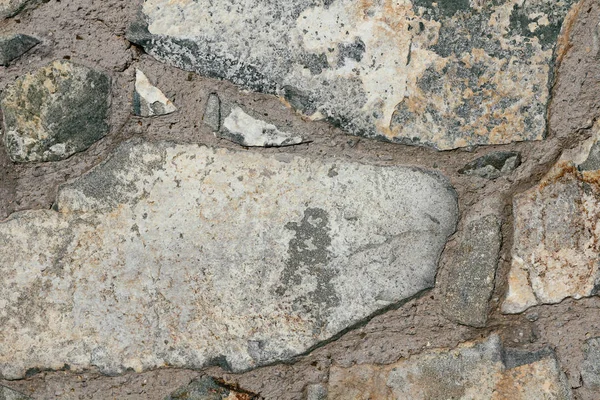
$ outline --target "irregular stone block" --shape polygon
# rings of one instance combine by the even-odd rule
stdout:
[[[469,163],[458,172],[462,174],[479,176],[488,179],[496,179],[501,176],[511,174],[521,163],[520,153],[516,152],[493,152],[480,157]]]
[[[4,117],[4,141],[10,158],[17,162],[55,161],[64,159],[77,152],[83,151],[107,134],[109,127],[107,121],[110,103],[110,78],[105,74],[80,65],[65,61],[55,61],[50,64],[32,73],[24,75],[2,93],[0,104]]]
[[[165,398],[164,400],[226,400],[230,399],[241,400],[250,400],[257,399],[257,397],[250,394],[233,391],[221,385],[211,378],[212,377],[204,376],[201,378],[193,381],[189,384],[177,390]]]
[[[584,360],[581,366],[581,376],[585,387],[596,390],[600,390],[600,338],[598,337],[586,340],[583,351],[584,351]]]
[[[494,286],[494,279],[497,266],[501,242],[500,219],[494,215],[487,215],[468,224],[464,230],[462,240],[454,258],[450,264],[449,281],[445,289],[445,303],[444,312],[450,318],[459,323],[476,327],[484,327],[487,321],[488,305]]]
[[[144,73],[138,69],[136,69],[136,76],[133,106],[135,115],[142,116],[156,116],[169,114],[177,110],[176,108],[170,100],[164,95],[162,91],[150,83],[150,82]]]
[[[7,387],[0,385],[0,400],[31,400],[31,398],[11,389]]]
[[[329,379],[329,399],[461,399],[522,400],[541,399],[564,400],[571,399],[571,390],[565,376],[560,369],[553,352],[549,350],[532,353],[522,353],[519,358],[520,363],[510,363],[505,361],[506,353],[511,351],[502,347],[497,336],[493,334],[487,341],[478,343],[466,343],[453,350],[433,350],[407,359],[391,365],[359,365],[348,368],[332,367]]]
[[[39,43],[39,40],[31,36],[19,34],[9,36],[0,38],[0,65],[4,66],[8,66],[9,63],[19,57]]]
[[[40,3],[50,1],[48,0],[0,0],[0,20],[12,17],[18,14],[27,8],[30,7],[36,6]]]
[[[131,368],[137,371],[163,366],[198,368],[216,364],[237,371],[292,358],[383,309],[411,297],[434,285],[438,259],[450,234],[454,231],[458,213],[456,194],[445,179],[433,173],[400,166],[375,166],[336,160],[328,161],[283,154],[267,155],[188,145],[130,142],[121,146],[110,159],[74,182],[60,188],[54,209],[15,213],[0,225],[0,244],[12,251],[0,253],[0,322],[3,338],[0,342],[0,373],[9,378],[21,378],[29,368],[60,369],[67,363],[72,371],[95,366],[105,373],[116,374]]]
[[[543,139],[546,127],[546,112],[555,66],[554,53],[563,22],[575,0],[557,2],[544,0],[479,2],[418,0],[395,2],[363,2],[351,0],[316,1],[308,0],[277,2],[224,0],[217,2],[206,0],[144,0],[143,18],[132,25],[127,37],[159,60],[206,76],[227,79],[247,89],[280,95],[288,105],[314,119],[327,119],[352,134],[396,142],[431,146],[439,149]]]
[[[558,303],[567,297],[580,298],[595,294],[600,280],[598,268],[600,248],[600,226],[596,218],[600,211],[600,170],[587,170],[592,164],[591,158],[595,157],[595,146],[590,143],[598,141],[598,133],[586,144],[572,152],[566,152],[536,187],[516,196],[513,201],[514,217],[514,240],[508,292],[501,310],[506,313],[519,313],[534,305]],[[598,125],[595,131],[600,132]]]
[[[306,400],[327,400],[328,396],[327,389],[324,385],[320,384],[312,384],[307,387],[306,392]]]

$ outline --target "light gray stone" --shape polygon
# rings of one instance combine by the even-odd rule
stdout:
[[[501,242],[500,219],[494,215],[487,215],[468,224],[464,230],[461,242],[450,264],[447,284],[445,290],[445,303],[444,312],[450,318],[459,323],[476,327],[484,327],[487,321],[488,305],[494,286],[494,279],[497,266]]]
[[[554,400],[568,400],[572,398],[571,388],[552,351],[546,348],[532,353],[504,348],[496,335],[492,335],[489,339],[483,342],[464,343],[457,348],[449,350],[441,349],[432,350],[413,356],[390,365],[377,365],[363,364],[348,368],[332,367],[329,379],[329,399],[373,399],[384,400],[407,399],[429,399],[444,400],[448,399],[525,400],[539,399]]]
[[[0,400],[30,400],[31,398],[9,388],[4,386],[0,385]]]
[[[24,10],[29,7],[34,7],[43,2],[46,2],[50,0],[0,0],[0,20],[16,16],[17,15]]]
[[[177,110],[173,103],[164,95],[162,91],[150,83],[150,81],[144,73],[138,69],[136,69],[136,76],[134,96],[134,114],[140,116],[158,116],[172,113]]]
[[[162,366],[197,368],[216,364],[237,371],[292,358],[357,323],[434,285],[438,259],[449,235],[454,231],[458,213],[456,194],[445,179],[435,173],[397,166],[376,166],[337,160],[323,160],[283,154],[269,155],[209,148],[195,145],[130,142],[121,146],[108,161],[59,190],[54,210],[16,212],[0,225],[0,243],[11,252],[0,252],[0,324],[4,340],[0,341],[0,373],[9,378],[21,378],[29,368],[58,369],[67,363],[73,371],[95,366],[108,375],[122,372],[129,368],[139,371]]]
[[[324,385],[320,384],[312,384],[307,387],[306,392],[306,400],[327,400],[328,396],[327,389]]]
[[[479,176],[488,179],[496,179],[501,176],[510,174],[520,165],[521,161],[520,153],[516,152],[493,152],[480,157],[469,163],[458,172],[462,174]]]
[[[303,143],[303,138],[293,133],[281,130],[273,124],[253,117],[247,113],[238,105],[233,104],[227,107],[229,111],[227,115],[224,115],[220,130],[216,132],[217,136],[234,142],[243,146],[254,147],[276,147],[293,145]]]
[[[246,1],[230,0],[144,0],[142,18],[131,26],[127,37],[159,60],[206,76],[227,79],[249,90],[277,94],[287,104],[313,119],[326,119],[352,134],[403,143],[432,146],[439,149],[543,139],[546,131],[546,113],[555,66],[555,51],[563,22],[576,0],[479,1],[457,0],[440,1],[420,0],[366,2],[351,0]]]
[[[596,390],[600,390],[600,338],[598,337],[587,339],[584,345],[584,360],[581,366],[581,376],[585,387]]]
[[[10,62],[16,59],[39,43],[39,40],[31,36],[20,34],[16,34],[4,37],[0,37],[0,65],[4,66],[8,66]]]
[[[109,127],[107,122],[110,103],[110,78],[105,74],[80,65],[62,60],[53,62],[46,66],[21,77],[3,92],[0,101],[4,119],[4,141],[8,154],[13,161],[22,162],[56,161],[64,159],[77,152],[83,151],[108,133]]]

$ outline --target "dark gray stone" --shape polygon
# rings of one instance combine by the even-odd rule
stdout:
[[[0,103],[4,117],[4,139],[8,154],[14,162],[56,161],[64,159],[77,152],[83,151],[107,134],[109,130],[108,119],[110,103],[111,79],[105,74],[80,65],[65,61],[54,61],[48,65],[21,77],[3,92]]]
[[[600,169],[600,142],[595,142],[592,146],[586,160],[577,167],[581,171],[594,171]]]
[[[208,98],[203,118],[203,122],[207,125],[214,131],[219,131],[221,124],[221,103],[220,99],[216,93],[211,93]]]
[[[600,337],[589,338],[585,343],[583,348],[584,354],[584,360],[581,366],[581,374],[584,386],[591,389],[600,390]]]
[[[25,53],[39,43],[39,40],[31,36],[20,34],[17,34],[6,37],[0,37],[0,65],[4,66],[8,66],[10,62],[16,59]]]
[[[484,327],[487,321],[488,303],[494,287],[494,278],[498,260],[501,242],[500,221],[496,215],[488,215],[468,224],[463,233],[462,240],[451,263],[445,294],[444,312],[451,319],[462,324],[478,327]]]
[[[495,179],[501,176],[511,174],[521,163],[521,157],[519,152],[494,152],[485,155],[469,163],[458,172],[467,175],[473,175],[488,179]]]

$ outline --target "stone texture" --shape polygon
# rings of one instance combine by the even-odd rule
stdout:
[[[135,115],[142,116],[157,116],[169,114],[177,110],[173,103],[166,97],[160,89],[151,84],[149,80],[143,72],[136,68],[136,75],[134,96],[133,105]]]
[[[444,312],[450,318],[459,323],[476,327],[486,326],[488,310],[488,303],[494,287],[494,279],[497,266],[502,237],[500,229],[501,223],[498,217],[494,215],[487,215],[468,224],[462,232],[462,239],[455,256],[450,265],[449,275],[450,279],[445,290],[445,301]]]
[[[211,93],[207,100],[205,111],[203,117],[203,122],[211,128],[215,132],[219,131],[221,127],[221,101],[216,93]]]
[[[600,338],[598,337],[587,339],[584,345],[584,360],[581,366],[581,377],[586,388],[596,390],[600,390]]]
[[[496,179],[501,176],[511,174],[520,165],[521,161],[520,153],[516,152],[492,152],[476,159],[463,167],[459,172],[459,173],[467,175],[473,175],[488,179]]]
[[[47,2],[49,0],[0,0],[0,20],[12,17],[18,14],[28,7],[32,7],[37,5],[43,2]]]
[[[598,135],[600,128],[597,124],[593,137],[572,151],[567,151],[536,187],[516,196],[513,202],[515,225],[508,293],[502,307],[504,313],[519,313],[536,304],[558,303],[567,297],[579,298],[596,294],[599,277],[598,271],[600,247],[599,243],[600,229],[598,218],[600,211],[600,171],[588,169],[596,164]]]
[[[16,34],[4,37],[0,37],[0,65],[4,66],[8,66],[10,62],[16,59],[39,43],[39,40],[31,36],[20,34]]]
[[[327,400],[328,396],[327,388],[324,385],[320,384],[312,384],[307,387],[306,392],[306,400]]]
[[[30,397],[28,397],[22,394],[7,387],[0,385],[0,400],[30,400]]]
[[[228,107],[228,112],[223,117],[220,130],[216,132],[217,136],[234,142],[243,146],[273,147],[286,146],[302,143],[303,141],[302,136],[295,136],[293,133],[280,130],[278,127],[268,122],[255,118],[247,113],[239,106],[233,104]]]
[[[543,139],[546,129],[546,114],[555,68],[554,52],[561,28],[574,0],[552,1],[543,0],[455,1],[433,2],[429,0],[366,2],[347,0],[320,1],[304,0],[289,2],[182,0],[144,0],[142,19],[131,26],[128,37],[159,60],[207,76],[227,79],[249,90],[278,94],[288,105],[314,119],[327,119],[352,134],[397,142],[432,146],[439,149]]]
[[[55,161],[64,159],[77,152],[83,151],[107,134],[109,127],[107,121],[110,103],[110,78],[105,74],[80,65],[65,61],[56,61],[34,72],[22,76],[2,93],[0,104],[4,117],[4,140],[8,154],[13,161],[22,162]]]
[[[518,357],[507,355],[511,351],[502,347],[497,336],[493,335],[486,341],[477,343],[466,343],[455,349],[449,350],[433,350],[390,365],[358,365],[348,368],[332,367],[329,382],[329,399],[424,399],[439,400],[454,399],[529,400],[533,399],[564,400],[571,399],[571,390],[552,352],[544,351],[533,353],[521,353]]]
[[[189,384],[177,390],[165,398],[164,400],[249,400],[258,399],[258,397],[250,394],[238,392],[229,389],[221,385],[211,378],[212,377],[204,376],[203,377],[193,381]]]
[[[230,151],[193,145],[129,142],[121,146],[110,159],[72,183],[60,188],[54,210],[17,212],[0,224],[0,244],[13,251],[0,253],[0,373],[9,378],[21,378],[29,368],[62,369],[66,363],[72,371],[95,366],[107,374],[121,373],[129,367],[137,371],[163,366],[198,368],[215,364],[238,371],[294,357],[383,309],[433,286],[438,259],[448,237],[454,231],[458,213],[456,195],[445,179],[433,173],[412,168],[375,166],[336,160],[326,161],[280,153],[272,155]]]

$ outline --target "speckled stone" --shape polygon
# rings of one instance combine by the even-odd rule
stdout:
[[[58,161],[66,158],[77,152],[83,151],[108,133],[109,127],[107,122],[110,103],[110,78],[105,74],[77,64],[62,60],[56,61],[32,73],[25,74],[3,92],[0,98],[0,105],[4,118],[4,142],[10,158],[16,162]]]
[[[477,176],[488,179],[496,179],[504,175],[509,175],[520,165],[521,161],[520,153],[516,152],[492,152],[476,159],[463,167],[458,173]]]
[[[519,313],[534,305],[557,303],[568,297],[580,298],[596,294],[600,280],[599,266],[600,262],[600,225],[597,217],[600,213],[600,170],[595,169],[600,131],[600,125],[596,124],[593,136],[576,148],[565,152],[557,163],[541,181],[538,185],[516,196],[513,201],[514,217],[514,240],[508,292],[501,309],[506,313]]]
[[[437,2],[429,0],[365,2],[350,0],[306,0],[273,2],[225,0],[216,2],[207,0],[144,0],[142,18],[131,26],[127,37],[159,60],[206,76],[227,79],[249,90],[276,94],[288,105],[313,119],[325,119],[354,135],[444,149],[545,138],[546,112],[555,70],[555,52],[563,23],[576,0],[481,1],[453,0]]]
[[[94,366],[107,374],[119,374],[130,368],[139,371],[166,366],[198,369],[213,364],[236,372],[295,357],[384,308],[398,304],[434,285],[438,260],[449,235],[454,232],[458,215],[456,194],[445,178],[435,173],[397,166],[377,166],[354,162],[301,157],[285,153],[265,154],[197,146],[134,141],[122,144],[108,160],[80,178],[60,188],[54,210],[19,211],[0,223],[0,244],[12,251],[0,253],[0,324],[3,328],[0,344],[0,374],[9,379],[21,378],[29,368],[60,369],[67,363],[73,372]]]
[[[21,12],[25,9],[29,7],[33,7],[43,2],[46,2],[50,0],[0,0],[0,20],[8,18],[15,16]]]
[[[4,386],[0,385],[0,400],[31,400],[31,398],[9,388]]]
[[[140,70],[136,70],[136,75],[133,106],[134,114],[140,116],[157,116],[169,114],[175,112],[177,109],[172,102],[172,101],[167,98],[162,91],[152,84],[144,73]]]
[[[21,34],[9,35],[11,36],[0,37],[0,66],[8,66],[10,62],[16,59],[38,44],[39,40],[30,36]]]
[[[166,400],[254,400],[254,399],[258,400],[258,397],[250,394],[238,392],[227,388],[218,383],[212,378],[208,376],[204,376],[191,382],[187,385],[178,389],[163,399]]]
[[[492,335],[487,341],[466,343],[453,350],[431,350],[390,365],[378,365],[364,364],[346,368],[332,366],[329,379],[329,399],[375,399],[382,400],[411,399],[451,399],[528,400],[536,399],[559,400],[568,400],[572,398],[571,389],[564,374],[560,369],[554,353],[547,349],[535,352],[522,352],[504,348],[496,335]]]

